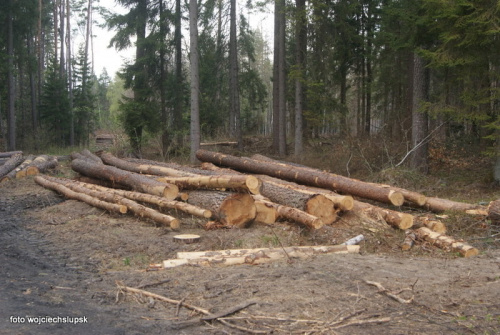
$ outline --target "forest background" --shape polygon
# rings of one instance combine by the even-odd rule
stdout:
[[[255,135],[269,139],[271,150],[277,156],[293,154],[299,161],[309,146],[337,143],[341,141],[377,143],[385,165],[405,165],[424,173],[429,171],[429,145],[438,142],[451,146],[472,146],[484,154],[495,158],[499,150],[500,64],[500,1],[488,0],[339,0],[251,1],[241,2],[217,0],[116,0],[127,10],[121,14],[106,10],[98,0],[6,0],[0,6],[0,77],[7,79],[0,81],[0,150],[44,151],[50,148],[88,146],[96,130],[127,134],[130,152],[140,155],[146,145],[155,143],[163,158],[191,154],[192,162],[201,140],[221,139],[237,141],[240,152],[244,149],[245,139]],[[102,25],[114,33],[109,45],[117,49],[134,48],[135,55],[113,79],[104,71],[98,75],[94,71],[95,56],[92,48],[95,25]],[[265,22],[274,32],[272,46],[261,30],[248,25],[249,16],[260,12],[273,13],[274,22]],[[500,180],[500,168],[496,168],[495,178]]]

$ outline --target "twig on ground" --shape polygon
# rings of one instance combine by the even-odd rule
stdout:
[[[396,294],[390,292],[379,283],[377,282],[369,281],[365,280],[365,283],[376,287],[379,289],[379,293],[383,293],[387,295],[389,297],[403,304],[410,304],[412,301],[413,303],[414,295],[409,299],[404,299],[396,295],[404,291],[409,290],[413,291],[413,287],[416,283],[416,282],[413,284],[412,288],[404,289],[401,290]]]

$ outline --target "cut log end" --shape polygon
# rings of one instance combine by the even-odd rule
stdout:
[[[172,184],[168,184],[163,190],[162,192],[162,196],[168,200],[173,200],[178,197],[179,193],[179,190],[177,186]]]
[[[249,191],[253,194],[260,194],[261,182],[257,177],[251,175],[246,178],[245,183],[248,188]]]
[[[335,222],[337,218],[337,215],[334,206],[333,202],[324,196],[320,194],[313,196],[307,201],[305,211],[308,213],[321,219],[324,224],[331,224]]]
[[[403,194],[397,191],[391,190],[389,193],[388,197],[390,202],[395,206],[402,206],[404,203],[404,198]]]
[[[354,205],[354,199],[350,196],[343,196],[338,203],[337,206],[340,210],[347,211],[349,211],[353,209]]]
[[[398,228],[405,230],[410,228],[413,226],[414,218],[412,215],[404,213],[401,213],[400,220],[400,224],[399,222]]]
[[[235,227],[242,228],[246,227],[249,223],[255,219],[256,214],[256,210],[255,203],[252,197],[248,194],[238,193],[226,198],[220,207],[220,213],[224,216],[220,218],[222,223]]]

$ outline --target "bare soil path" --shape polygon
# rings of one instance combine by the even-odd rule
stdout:
[[[30,178],[0,185],[0,334],[240,334],[264,332],[284,334],[500,334],[500,249],[490,249],[475,257],[466,259],[421,248],[408,253],[395,250],[375,253],[377,241],[367,241],[359,255],[324,255],[305,260],[290,260],[255,266],[211,267],[181,267],[165,271],[145,271],[148,265],[174,256],[176,251],[262,246],[273,242],[275,237],[285,244],[313,244],[319,237],[284,224],[276,226],[272,234],[267,227],[256,226],[243,230],[202,231],[194,218],[183,218],[183,232],[202,234],[202,243],[191,245],[182,245],[172,241],[173,232],[129,216],[111,215],[75,201],[66,201],[55,194],[36,185]],[[204,308],[216,313],[246,301],[256,302],[226,320],[240,329],[216,322],[200,321],[200,316],[178,306],[128,294],[118,294],[116,281],[121,281],[131,287],[142,287],[146,290]],[[29,323],[28,317],[70,317],[65,321],[82,321],[78,325],[60,322]],[[377,282],[402,299],[414,298],[409,304],[396,300],[365,281]],[[386,237],[385,244],[401,239],[401,234],[390,230],[379,234]],[[336,230],[326,230],[322,241],[335,239]]]

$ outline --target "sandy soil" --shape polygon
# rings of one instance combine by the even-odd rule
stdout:
[[[73,200],[65,200],[53,192],[40,187],[30,178],[2,184],[0,188],[0,334],[244,334],[249,333],[306,334],[500,334],[500,251],[497,245],[476,245],[482,250],[479,256],[465,259],[426,245],[418,245],[405,254],[399,248],[405,233],[373,223],[370,227],[357,224],[355,220],[345,218],[336,226],[312,232],[285,222],[270,227],[256,224],[247,229],[219,230],[206,231],[201,228],[200,220],[176,214],[182,221],[182,232],[202,235],[200,243],[182,244],[172,241],[176,232],[130,216],[112,215]],[[146,271],[149,265],[175,256],[178,251],[208,250],[287,245],[335,244],[363,232],[368,238],[361,245],[361,253],[346,255],[322,255],[303,260],[290,259],[261,265],[198,267],[189,266],[159,271]],[[147,297],[127,294],[118,290],[117,281],[131,287],[137,287],[217,313],[243,303],[251,304],[224,319],[225,324],[218,321],[202,321],[200,315],[178,305],[153,300]],[[30,317],[68,317],[60,320],[34,319],[41,324],[30,323]],[[387,291],[383,292],[365,281],[379,282]],[[393,293],[409,302],[393,300],[387,293]]]

